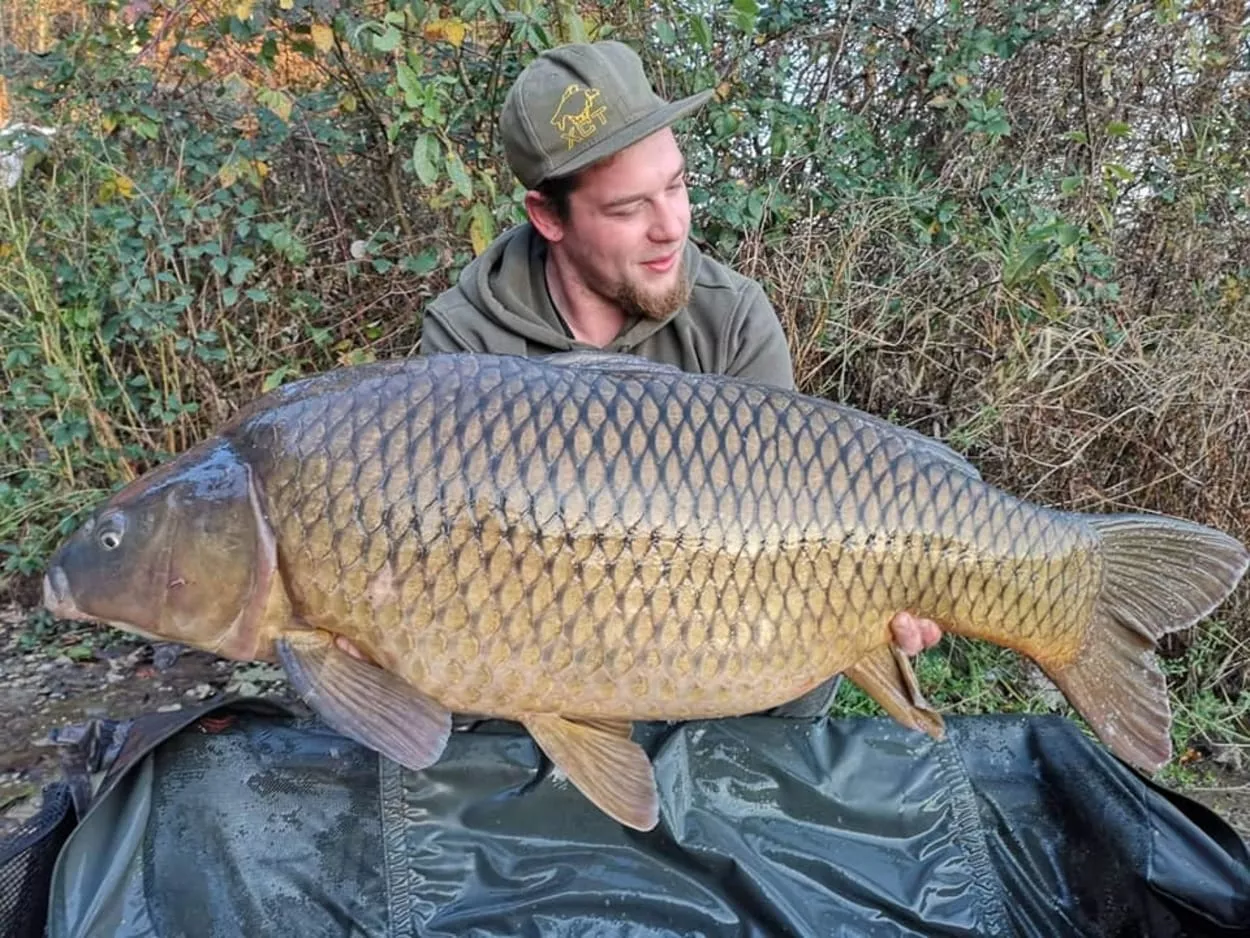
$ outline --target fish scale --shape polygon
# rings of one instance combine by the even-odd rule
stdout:
[[[921,588],[916,560],[930,553],[907,538],[904,521],[923,515],[914,493],[923,470],[903,448],[870,425],[823,421],[803,407],[779,413],[757,389],[734,385],[678,385],[634,379],[615,385],[603,374],[560,373],[527,388],[522,362],[487,362],[442,374],[391,376],[326,401],[312,396],[234,436],[266,481],[272,517],[307,520],[311,506],[329,505],[309,532],[287,524],[280,543],[331,545],[332,577],[291,567],[292,597],[316,626],[346,634],[401,674],[419,658],[424,688],[455,709],[490,712],[509,705],[586,715],[693,716],[771,706],[850,664],[883,634],[892,609],[931,603],[937,614],[960,611],[961,595],[978,597],[966,614],[979,622],[1027,612],[1017,626],[1025,637],[1048,617],[1060,624],[1091,599],[1089,590],[1069,590],[1054,601],[1015,609],[1008,591],[967,588],[952,596]],[[945,537],[994,547],[1022,525],[1018,506],[984,505],[970,485],[971,496],[951,493]],[[508,676],[534,647],[552,685],[517,702]],[[414,509],[406,525],[380,524],[382,487],[407,476]],[[324,488],[322,468],[297,459],[266,459],[288,451],[350,463],[353,472],[332,468]],[[453,665],[466,649],[457,636],[468,629],[489,671]],[[629,416],[658,421],[653,427],[605,419],[617,392],[630,404]],[[656,566],[667,567],[665,601],[655,604]],[[751,663],[735,677],[726,674],[727,660],[746,657]],[[868,536],[882,525],[898,536],[874,546]],[[665,516],[643,509],[662,491]],[[925,566],[930,584],[942,581],[941,563]],[[842,476],[853,498],[839,498],[834,485]],[[760,673],[787,672],[785,681],[758,681]],[[745,473],[751,480],[746,492],[729,483]],[[628,656],[607,654],[623,642],[633,643]],[[275,439],[278,445],[250,448],[251,439]],[[520,577],[515,589],[502,590],[507,576]],[[645,546],[639,558],[628,555],[631,543]],[[716,577],[711,560],[729,560]],[[393,592],[412,604],[387,604]],[[538,588],[548,577],[558,590]],[[867,549],[877,562],[857,559]],[[865,627],[846,629],[846,617]]]
[[[968,463],[937,442],[832,402],[721,376],[693,375],[616,354],[572,353],[546,361],[490,355],[446,355],[342,369],[286,386],[246,407],[214,436],[110,498],[54,555],[45,578],[45,604],[60,616],[100,620],[237,658],[280,660],[294,686],[331,725],[416,770],[436,760],[446,742],[452,711],[518,719],[582,791],[615,819],[643,830],[655,825],[659,809],[650,762],[629,736],[630,722],[749,714],[791,701],[842,671],[907,727],[941,736],[942,719],[924,699],[910,664],[893,643],[890,621],[901,610],[936,621],[947,631],[997,643],[1032,656],[1114,752],[1143,768],[1156,768],[1171,757],[1166,683],[1152,656],[1161,635],[1192,625],[1225,600],[1250,563],[1245,547],[1219,531],[1171,517],[1073,514],[1026,502],[985,483]]]

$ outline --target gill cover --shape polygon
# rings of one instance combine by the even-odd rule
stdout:
[[[53,555],[45,581],[45,604],[59,616],[103,621],[121,629],[238,657],[252,657],[239,631],[253,632],[273,568],[272,549],[253,489],[250,470],[225,442],[214,438],[128,485],[102,505]]]

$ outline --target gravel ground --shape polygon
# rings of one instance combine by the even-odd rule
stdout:
[[[292,697],[281,670],[265,664],[235,663],[173,644],[156,645],[109,630],[85,625],[60,624],[53,630],[32,633],[25,610],[12,606],[0,609],[0,840],[38,810],[41,786],[60,775],[59,758],[49,736],[56,728],[82,723],[95,718],[127,719],[146,712],[176,710],[224,691],[251,696]]]

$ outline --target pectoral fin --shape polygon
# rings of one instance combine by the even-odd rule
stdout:
[[[845,672],[846,677],[860,687],[902,725],[925,732],[936,739],[944,739],[944,723],[941,716],[924,699],[909,660],[896,645],[890,643],[879,647],[860,659]]]
[[[414,770],[424,769],[439,758],[450,735],[451,712],[395,675],[337,649],[330,634],[323,631],[291,631],[276,640],[277,654],[292,684],[305,702],[332,728]]]
[[[555,715],[540,714],[524,716],[521,721],[553,763],[566,775],[589,800],[618,822],[638,830],[650,830],[658,824],[659,801],[652,765],[644,750],[629,738],[629,724],[618,721],[595,721],[579,722]]]

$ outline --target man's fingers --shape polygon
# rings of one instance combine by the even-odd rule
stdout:
[[[893,619],[891,623],[892,632],[895,643],[906,656],[914,656],[940,642],[942,632],[939,625],[932,620],[920,618],[902,610]]]
[[[926,619],[921,621],[922,623],[921,636],[924,650],[937,644],[942,639],[942,634],[940,626],[936,622]]]
[[[923,650],[920,621],[907,612],[898,612],[891,623],[895,643],[906,656],[913,656]]]

